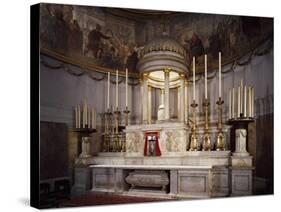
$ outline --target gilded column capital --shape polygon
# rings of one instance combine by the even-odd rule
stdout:
[[[164,71],[165,75],[166,74],[171,72],[171,69],[169,68],[165,68]]]
[[[143,79],[147,79],[148,77],[148,73],[143,73]]]
[[[180,79],[185,79],[185,74],[181,73],[179,75]]]

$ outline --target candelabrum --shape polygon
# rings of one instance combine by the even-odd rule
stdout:
[[[129,112],[127,105],[126,108],[123,112],[125,115],[125,125],[128,126],[129,124],[129,116],[130,110]]]
[[[196,107],[199,105],[197,104],[196,103],[194,99],[192,105],[191,103],[193,118],[192,125],[191,132],[192,130],[191,139],[189,151],[199,151],[200,149],[200,145],[198,139],[197,131],[196,118]]]
[[[222,106],[224,103],[224,102],[221,98],[220,96],[219,99],[216,103],[218,106],[218,118],[217,131],[218,131],[217,133],[215,146],[217,151],[223,151],[225,150],[225,146],[224,135],[222,130],[223,126],[222,119]]]
[[[202,150],[205,151],[210,151],[211,149],[210,135],[209,130],[209,104],[210,106],[208,99],[204,99],[206,100],[203,102],[204,111],[205,115],[205,121],[204,132],[203,141]]]
[[[114,110],[115,124],[115,128],[114,132],[113,145],[112,151],[114,152],[118,151],[119,147],[120,140],[119,137],[119,127],[120,123],[121,113],[118,109],[117,107],[115,112]]]
[[[108,108],[107,112],[104,113],[105,123],[105,130],[104,134],[103,151],[105,152],[109,152],[110,150],[110,136],[111,128],[110,126],[112,114]]]

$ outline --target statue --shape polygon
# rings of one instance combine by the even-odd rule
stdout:
[[[165,108],[163,104],[161,104],[160,106],[159,104],[157,115],[157,119],[158,121],[162,121],[165,120],[165,115],[164,110]]]
[[[235,133],[236,137],[236,147],[235,152],[240,153],[247,153],[246,146],[246,142],[247,130],[245,129],[236,129]]]

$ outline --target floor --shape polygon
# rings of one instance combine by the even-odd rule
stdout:
[[[69,207],[86,206],[99,205],[120,204],[127,204],[138,203],[151,202],[168,201],[172,199],[155,198],[141,197],[126,196],[107,194],[102,194],[90,192],[90,193],[83,195],[79,197],[76,197],[61,204],[60,205],[59,207]]]

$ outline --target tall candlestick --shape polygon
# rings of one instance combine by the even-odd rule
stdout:
[[[128,70],[126,67],[126,109],[128,106]]]
[[[251,109],[252,105],[251,107],[252,103],[251,91],[251,87],[249,85],[248,90],[248,116],[251,117],[252,117],[252,113]]]
[[[95,129],[96,129],[96,112],[94,108],[92,108],[92,128]]]
[[[232,117],[231,106],[232,95],[231,97],[231,88],[229,91],[229,119],[233,118]]]
[[[116,70],[116,110],[118,110],[118,70]]]
[[[91,125],[93,129],[94,127],[94,111],[95,113],[94,108],[92,108],[91,113],[92,111],[91,115],[92,113],[92,117],[91,122],[92,120]]]
[[[88,125],[87,120],[87,101],[86,97],[84,101],[83,114],[83,124],[84,122],[83,128],[87,127],[85,126]]]
[[[205,53],[205,99],[207,99],[207,56]]]
[[[78,128],[82,127],[81,126],[81,116],[80,105],[78,105]]]
[[[219,52],[219,96],[221,99],[221,52]]]
[[[243,98],[244,100],[243,95],[243,87],[244,89],[243,83],[243,79],[241,79],[240,86],[240,109],[241,111],[239,112],[243,113]]]
[[[89,107],[88,110],[88,128],[91,128],[91,111]]]
[[[78,109],[76,105],[75,110],[75,128],[78,128]]]
[[[193,57],[193,99],[195,102],[195,57]]]
[[[254,107],[255,105],[253,104],[255,104],[254,100],[255,102],[254,97],[254,89],[252,86],[252,117],[255,117]]]
[[[247,117],[247,87],[245,84],[244,93],[244,117]]]
[[[241,94],[241,88],[239,85],[238,90],[238,99],[237,97],[238,101],[237,108],[238,106],[237,111],[237,118],[241,117],[240,116],[241,111],[242,113],[241,109],[242,110],[240,102],[241,100],[240,96]]]
[[[233,86],[232,93],[232,117],[235,118],[235,89]]]
[[[107,108],[109,112],[110,102],[110,72],[108,72],[108,81],[107,96]]]

